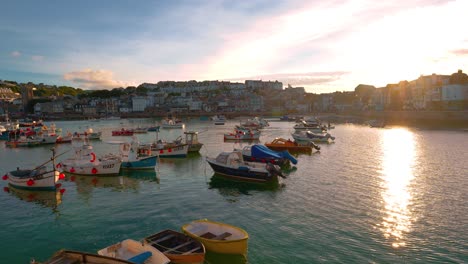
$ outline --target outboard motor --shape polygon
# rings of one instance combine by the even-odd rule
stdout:
[[[276,166],[272,164],[268,163],[266,164],[266,168],[272,175],[276,175],[279,176],[283,178],[286,178],[282,173],[280,169]]]
[[[312,147],[318,151],[321,149],[320,146],[319,146],[313,142],[310,142]]]

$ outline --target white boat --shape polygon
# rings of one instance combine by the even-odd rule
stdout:
[[[269,126],[269,123],[265,120],[263,118],[255,117],[252,119],[248,119],[245,121],[240,123],[241,126],[253,128],[263,128]]]
[[[93,132],[95,131],[91,128],[89,128],[84,131],[85,132],[76,132],[74,133],[74,137],[85,137],[90,140],[98,140],[101,138],[102,132]]]
[[[119,173],[122,162],[120,158],[116,157],[109,156],[105,156],[101,158],[97,158],[93,151],[93,147],[89,143],[88,139],[81,137],[74,137],[72,140],[72,146],[75,152],[73,157],[63,161],[57,165],[65,172],[74,174],[85,175],[116,175]]]
[[[56,133],[56,128],[55,124],[53,124],[49,127],[48,127],[45,125],[43,125],[40,131],[36,133],[36,138],[40,139],[42,144],[54,144],[57,142],[57,138],[60,136]]]
[[[296,130],[304,130],[311,131],[315,133],[323,133],[327,131],[326,127],[319,125],[321,124],[313,123],[309,123],[303,120],[295,125],[294,128]]]
[[[224,136],[224,140],[258,140],[260,137],[261,132],[259,130],[247,129],[242,129],[238,127],[236,127],[235,131],[231,133],[225,133]]]
[[[185,126],[184,125],[182,122],[174,120],[175,119],[165,119],[161,121],[161,128],[172,129],[181,129]]]
[[[3,180],[8,180],[9,184],[17,188],[33,190],[55,190],[57,181],[61,178],[64,178],[56,168],[55,165],[55,151],[56,150],[52,149],[53,154],[52,158],[45,163],[52,162],[51,167],[52,168],[48,168],[43,164],[33,169],[20,169],[19,167],[15,170],[9,172],[3,176]]]
[[[215,125],[224,125],[226,121],[226,117],[223,115],[215,115],[212,119]]]
[[[314,133],[310,131],[300,131],[292,134],[293,137],[296,141],[301,142],[328,142],[333,141],[336,139],[328,133]]]
[[[171,261],[161,252],[154,247],[150,245],[145,244],[141,242],[130,239],[126,239],[116,244],[109,246],[98,251],[98,255],[105,256],[120,259],[127,260],[131,262],[137,263],[154,264],[166,264]]]

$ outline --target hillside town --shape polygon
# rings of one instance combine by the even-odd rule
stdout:
[[[21,118],[27,117],[45,119],[76,119],[99,118],[112,116],[129,117],[141,117],[164,116],[170,113],[175,113],[182,116],[210,115],[222,113],[228,116],[249,115],[263,115],[274,116],[331,112],[340,113],[360,111],[459,111],[468,110],[468,75],[459,70],[451,75],[434,74],[421,76],[414,80],[389,84],[383,87],[361,84],[357,85],[354,90],[321,94],[307,93],[304,87],[284,86],[278,81],[247,80],[243,83],[224,81],[161,81],[157,83],[144,83],[136,87],[116,88],[109,90],[85,90],[73,87],[28,83],[18,83],[14,81],[0,80],[0,115]]]

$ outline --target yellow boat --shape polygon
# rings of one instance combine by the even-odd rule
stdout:
[[[244,255],[247,253],[248,243],[248,233],[243,229],[228,224],[201,219],[202,220],[196,220],[183,226],[182,227],[183,232],[189,236],[203,243],[207,250],[214,252],[226,254],[239,254]]]

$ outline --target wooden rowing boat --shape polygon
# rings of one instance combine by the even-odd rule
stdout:
[[[200,242],[196,240],[191,237],[179,232],[172,230],[165,230],[147,237],[144,239],[145,243],[150,245],[162,252],[165,256],[171,260],[171,263],[203,263],[205,258],[205,249],[204,245]]]
[[[244,255],[247,253],[248,245],[248,233],[244,230],[238,227],[223,223],[211,221],[206,219],[202,219],[200,220],[196,220],[183,226],[182,227],[183,232],[204,244],[207,250],[218,253],[229,254],[237,254]]]

